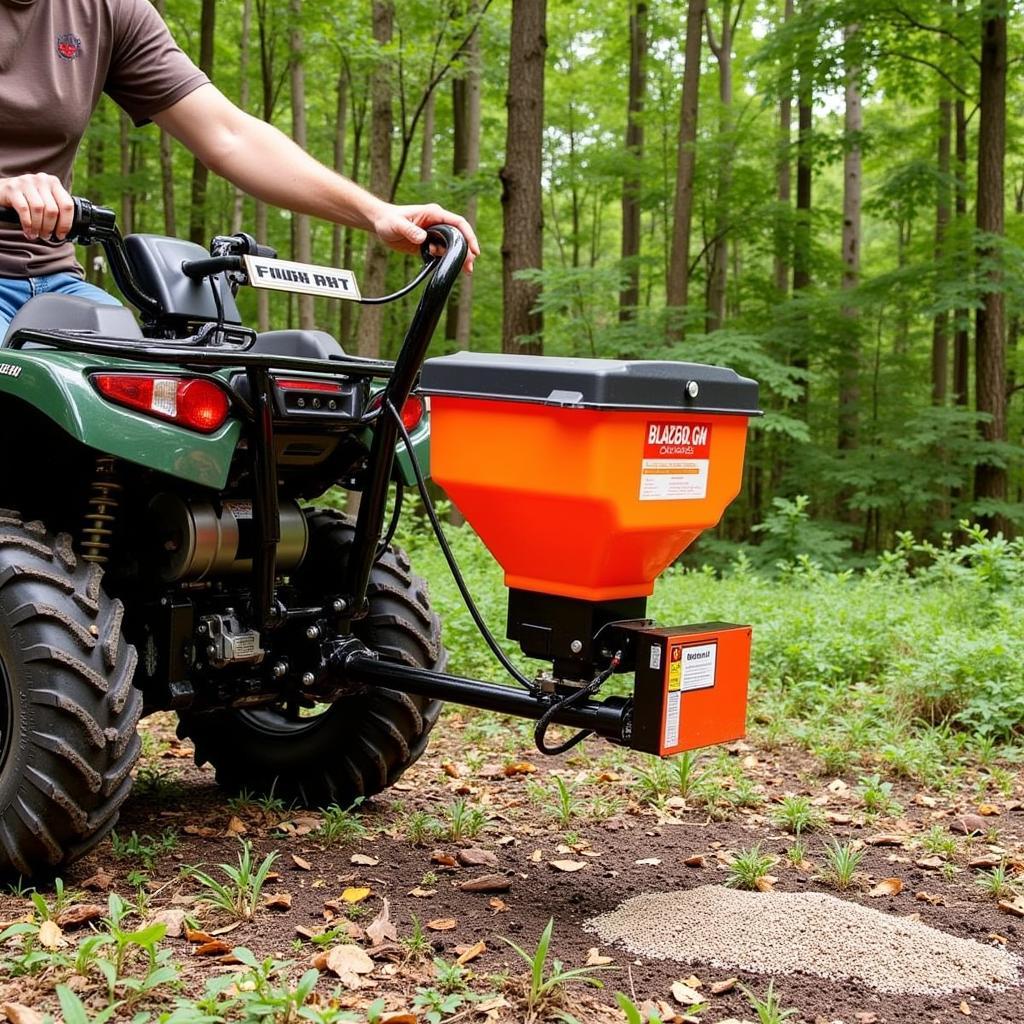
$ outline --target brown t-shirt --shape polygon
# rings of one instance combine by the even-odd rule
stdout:
[[[178,47],[150,0],[0,0],[0,178],[29,173],[51,173],[69,187],[75,155],[94,109],[105,90],[140,126],[209,80]],[[0,223],[0,277],[33,277],[65,271],[80,272],[71,244],[27,239],[18,227]]]

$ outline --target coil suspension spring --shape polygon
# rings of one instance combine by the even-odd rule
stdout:
[[[117,479],[117,461],[110,457],[96,458],[95,475],[90,485],[80,549],[83,560],[102,565],[108,562],[114,530],[121,501],[122,486]]]

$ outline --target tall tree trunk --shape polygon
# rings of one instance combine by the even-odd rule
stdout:
[[[458,179],[474,179],[479,170],[481,123],[481,69],[480,34],[478,30],[469,37],[463,50],[465,72],[452,80],[453,128],[453,174]],[[473,287],[473,275],[462,275],[455,301],[449,304],[446,336],[455,342],[459,349],[468,349],[470,340]],[[471,225],[476,225],[478,203],[476,187],[473,186],[463,203],[464,215]],[[474,0],[469,7],[470,16],[475,15],[479,4]]]
[[[344,174],[346,161],[346,145],[349,93],[349,76],[344,57],[341,58],[336,88],[336,101],[333,156],[333,167],[338,174]],[[331,264],[336,268],[341,268],[343,258],[345,229],[335,223],[332,227],[331,244]],[[339,342],[344,324],[342,311],[349,303],[340,301],[338,313]]]
[[[132,149],[130,139],[131,122],[127,114],[121,111],[119,115],[119,136],[120,172],[122,185],[121,196],[120,225],[124,234],[132,234],[135,230],[135,198],[134,187],[132,183]]]
[[[940,99],[938,105],[937,170],[939,181],[936,204],[935,243],[935,261],[940,266],[945,266],[946,250],[946,240],[951,214],[949,179],[951,168],[952,103],[948,96]],[[947,397],[949,369],[949,311],[943,311],[936,314],[933,321],[931,366],[932,376],[932,402],[936,405],[944,405]]]
[[[789,239],[791,192],[791,159],[790,155],[792,115],[792,75],[788,68],[785,73],[784,85],[779,103],[779,153],[776,167],[778,208],[775,220],[774,235],[774,248],[775,252],[773,264],[775,289],[781,297],[788,295],[790,269],[789,254]],[[783,19],[783,25],[794,15],[794,0],[785,0]]]
[[[675,188],[674,213],[670,258],[666,286],[666,305],[676,313],[669,325],[670,338],[680,339],[684,336],[683,318],[688,301],[690,246],[695,174],[702,22],[706,8],[706,0],[688,0],[683,82],[678,141],[678,159]]]
[[[807,290],[811,284],[812,195],[813,173],[813,98],[812,75],[809,56],[805,54],[798,72],[797,98],[798,106],[798,123],[796,177],[796,201],[793,236],[793,294]],[[792,355],[792,365],[805,374],[799,404],[806,416],[809,404],[809,382],[805,379],[809,367],[809,356],[805,348]]]
[[[196,157],[193,163],[189,236],[191,241],[204,246],[208,244],[206,210],[208,175],[207,167]],[[213,73],[215,46],[216,16],[215,0],[202,0],[201,15],[199,68],[211,78]]]
[[[503,309],[502,348],[504,352],[539,354],[542,350],[543,319],[534,309],[540,294],[540,284],[516,278],[521,270],[542,268],[543,244],[543,218],[541,186],[546,35],[546,0],[512,0],[511,38],[507,98],[508,113],[505,166],[501,169],[503,217],[502,263],[503,267]]]
[[[292,137],[302,151],[308,150],[304,53],[304,43],[301,29],[302,9],[302,0],[291,0],[292,24],[290,34],[290,65],[292,128]],[[312,263],[312,248],[310,219],[308,215],[292,213],[294,244],[294,259],[302,263]],[[297,300],[300,329],[309,330],[315,328],[315,305],[313,295],[299,294]]]
[[[621,257],[623,266],[624,285],[620,292],[619,307],[619,320],[623,322],[634,319],[640,299],[640,272],[639,261],[641,234],[641,207],[642,185],[640,174],[644,143],[643,115],[646,90],[647,0],[637,0],[631,8],[629,20],[630,54],[629,88],[625,142],[627,170],[623,180]]]
[[[387,197],[391,187],[391,140],[393,125],[391,78],[393,69],[391,59],[381,54],[371,75],[370,190],[378,196]],[[365,291],[369,296],[382,294],[385,286],[388,255],[385,247],[376,236],[371,234],[368,240],[363,274]],[[368,306],[362,309],[359,326],[359,354],[370,358],[379,358],[383,311],[382,306]],[[392,39],[394,20],[394,8],[391,0],[372,0],[373,37],[381,48],[388,47]]]
[[[161,189],[164,229],[166,236],[175,237],[177,233],[176,211],[174,179],[172,137],[162,129],[159,134],[159,158],[161,173]],[[156,0],[156,9],[163,19],[166,13],[166,0]]]
[[[718,170],[713,231],[710,251],[705,328],[707,334],[721,328],[725,322],[727,293],[729,200],[732,177],[733,122],[732,115],[733,92],[732,57],[733,33],[743,7],[743,0],[739,0],[734,21],[731,0],[722,0],[721,40],[716,40],[709,12],[705,14],[708,44],[716,59],[719,71],[719,139]]]
[[[954,103],[956,172],[955,179],[955,211],[957,223],[961,225],[967,216],[967,182],[966,177],[968,156],[967,135],[967,123],[965,101],[959,97]],[[969,362],[969,312],[967,308],[957,308],[954,313],[954,342],[953,397],[957,405],[966,406],[968,398]],[[968,260],[961,254],[959,261],[963,274],[969,273]]]
[[[427,97],[422,116],[422,129],[419,176],[419,180],[422,185],[428,185],[433,179],[436,96],[436,91],[432,90]]]
[[[1007,41],[1006,2],[1001,0],[987,8],[991,15],[982,22],[977,173],[976,227],[981,235],[977,258],[985,290],[976,313],[976,408],[991,418],[980,427],[987,442],[1006,441],[1006,400],[1005,301],[999,244],[1005,230],[1004,162],[1005,158]],[[1004,467],[982,463],[975,469],[975,498],[1005,499],[1007,494],[1007,475]]]
[[[861,212],[862,190],[860,137],[863,128],[859,71],[847,55],[845,74],[844,167],[842,242],[842,288],[845,293],[855,290],[859,284],[861,247]],[[855,306],[844,302],[843,315],[846,327],[841,342],[843,349],[839,354],[838,431],[837,442],[840,451],[857,447],[858,435],[859,377],[860,363],[859,313]],[[844,40],[848,56],[858,30],[855,25],[844,29]]]
[[[251,87],[249,78],[251,55],[251,45],[250,41],[253,10],[253,0],[243,0],[241,33],[239,51],[239,107],[248,113],[251,102]],[[231,233],[239,233],[244,225],[244,207],[245,193],[237,186],[234,191]]]

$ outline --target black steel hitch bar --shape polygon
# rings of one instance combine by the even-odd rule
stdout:
[[[564,695],[547,694],[535,695],[517,687],[484,682],[381,659],[357,640],[352,638],[335,641],[326,655],[324,664],[328,685],[339,684],[345,688],[373,686],[474,707],[536,721],[557,705],[564,703]],[[632,735],[632,698],[610,696],[603,701],[587,700],[572,706],[556,707],[551,719],[553,723],[593,732],[618,744],[629,745]]]

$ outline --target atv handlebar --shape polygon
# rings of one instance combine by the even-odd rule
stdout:
[[[100,240],[104,237],[110,237],[116,229],[116,215],[113,210],[96,205],[83,198],[73,196],[74,212],[72,224],[67,236],[68,241],[86,245]],[[0,207],[0,222],[20,225],[21,219],[17,211],[10,207]]]

